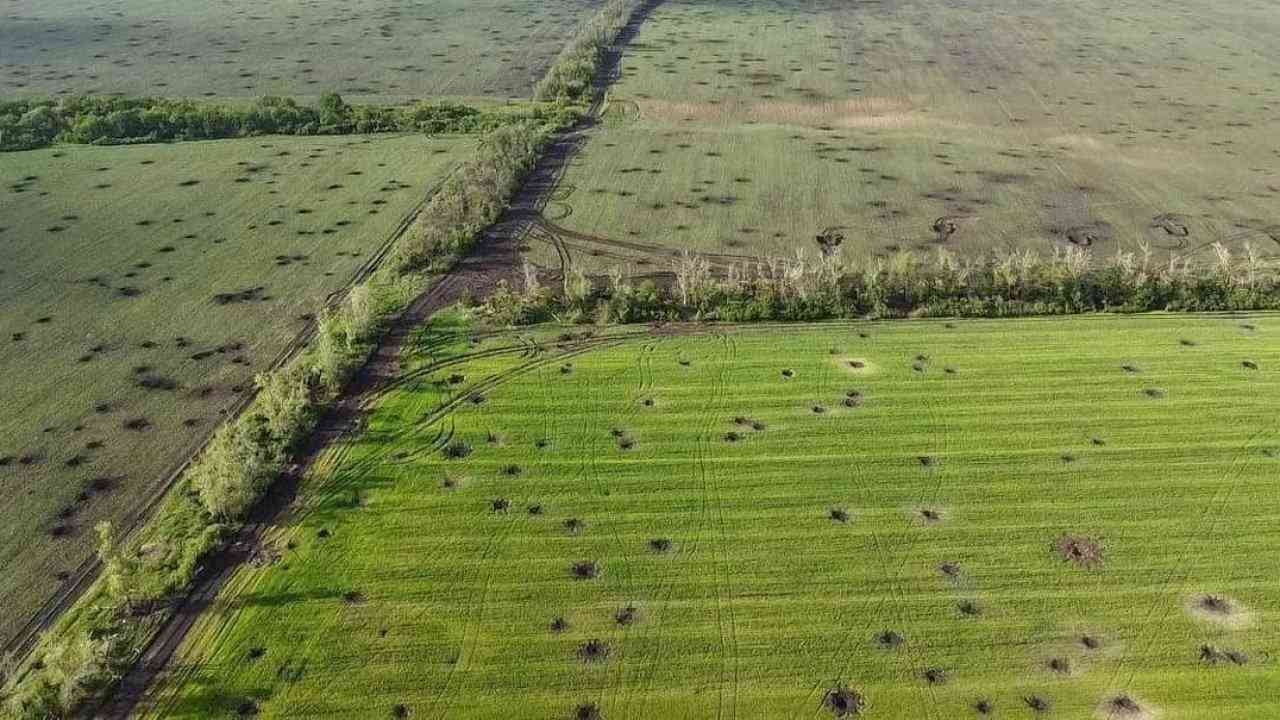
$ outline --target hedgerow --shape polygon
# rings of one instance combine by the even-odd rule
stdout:
[[[563,123],[572,120],[574,111],[560,104],[522,103],[486,109],[450,102],[420,102],[405,106],[351,105],[334,93],[328,93],[314,105],[303,105],[292,99],[269,96],[243,106],[162,98],[79,97],[54,100],[19,100],[0,103],[0,151],[29,150],[59,143],[109,145],[235,138],[268,135],[336,135],[390,133],[463,134],[486,133],[508,124],[527,122]]]
[[[673,262],[667,283],[634,283],[626,273],[617,270],[602,281],[591,282],[571,270],[557,293],[528,280],[521,292],[504,287],[486,302],[487,311],[501,322],[524,323],[548,320],[594,320],[625,323],[679,320],[760,321],[806,321],[843,318],[956,317],[1002,317],[1107,312],[1182,311],[1231,311],[1280,309],[1280,276],[1274,263],[1264,260],[1249,248],[1242,257],[1218,245],[1215,263],[1201,264],[1175,260],[1157,265],[1149,253],[1122,252],[1110,258],[1096,258],[1082,248],[1064,248],[1047,255],[1023,252],[965,260],[943,249],[929,257],[908,251],[860,265],[841,262],[838,256],[763,260],[715,268],[703,258],[689,254]]]

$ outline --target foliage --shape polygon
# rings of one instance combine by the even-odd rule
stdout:
[[[483,229],[497,220],[542,152],[557,127],[541,123],[525,122],[500,128],[484,137],[474,157],[447,179],[418,217],[414,233],[397,247],[391,261],[391,268],[401,274],[428,267],[435,261],[466,253]]]
[[[625,26],[644,5],[647,0],[607,0],[604,6],[588,21],[579,28],[535,89],[535,97],[539,100],[573,104],[590,102],[595,76],[604,53]]]
[[[485,133],[514,122],[565,122],[572,114],[568,109],[530,103],[486,110],[452,102],[420,102],[405,106],[348,105],[337,93],[325,93],[315,106],[303,105],[292,99],[268,96],[248,105],[231,105],[162,98],[79,97],[56,100],[19,100],[0,103],[0,151],[29,150],[58,142],[103,145],[231,138],[276,134],[293,135],[332,135],[419,132],[429,134]]]
[[[715,272],[705,259],[688,254],[672,263],[670,284],[635,286],[617,270],[606,284],[587,294],[580,289],[560,295],[494,296],[490,313],[506,318],[537,318],[572,308],[584,316],[595,307],[605,307],[607,319],[618,323],[690,319],[738,321],[771,320],[804,321],[833,318],[934,316],[999,317],[1107,312],[1262,310],[1280,308],[1280,279],[1275,266],[1252,253],[1236,258],[1219,245],[1219,263],[1207,268],[1184,263],[1155,266],[1147,257],[1123,252],[1100,263],[1084,249],[1068,248],[1044,257],[1028,251],[993,256],[988,259],[963,260],[942,249],[930,258],[907,251],[860,266],[842,264],[837,256],[778,258],[733,265]]]

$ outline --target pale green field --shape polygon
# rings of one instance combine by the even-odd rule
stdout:
[[[858,259],[899,250],[946,247],[970,256],[1020,247],[1042,251],[1086,237],[1098,256],[1147,246],[1162,260],[1172,254],[1206,261],[1219,240],[1240,254],[1249,242],[1262,256],[1280,255],[1280,155],[1270,134],[1280,102],[1276,33],[1280,31],[1280,10],[1263,3],[1030,2],[914,0],[880,3],[671,0],[654,11],[624,59],[622,77],[612,90],[611,120],[588,145],[546,218],[583,238],[561,233],[571,259],[592,272],[627,263],[639,271],[667,268],[662,256],[681,251],[760,256],[816,251],[815,235],[833,226],[845,234],[845,255]],[[560,267],[561,257],[545,242],[535,255],[544,266]],[[933,225],[944,217],[954,231],[941,237]]]
[[[554,343],[556,329],[488,335],[470,344],[467,330],[438,326],[425,331],[416,367],[376,410],[365,433],[328,454],[303,488],[305,505],[269,539],[275,565],[243,569],[197,628],[147,716],[209,718],[255,709],[263,718],[569,718],[589,703],[605,718],[823,718],[827,690],[844,684],[864,694],[867,718],[975,717],[974,704],[986,698],[998,717],[1031,717],[1034,697],[1050,707],[1043,717],[1237,720],[1274,718],[1280,680],[1273,661],[1280,646],[1275,480],[1280,464],[1278,315],[1129,317],[688,328],[660,334],[622,327],[584,354]],[[1065,535],[1099,542],[1102,562],[1082,568],[1054,550]],[[584,662],[580,648],[593,637],[609,646],[606,659]],[[1227,599],[1231,611],[1216,614],[1193,609],[1209,593]],[[470,443],[471,455],[450,461],[439,449],[453,440]],[[570,564],[590,560],[600,569],[595,580],[574,579]],[[1132,714],[1109,712],[1121,694],[1141,708]],[[878,638],[891,630],[903,641],[889,649]],[[668,553],[650,549],[655,538],[670,539]],[[627,605],[636,608],[629,625],[616,619]]]
[[[578,24],[592,13],[600,0],[359,0],[339,3],[165,0],[12,0],[0,12],[0,97],[78,94],[109,94],[236,98],[253,98],[268,94],[310,97],[332,90],[357,99],[386,102],[440,96],[527,97]]]
[[[76,146],[3,155],[0,176],[0,390],[5,409],[0,428],[0,592],[0,639],[7,639],[95,547],[94,523],[104,518],[123,522],[168,470],[188,454],[305,325],[305,316],[319,311],[328,295],[342,288],[390,237],[405,216],[470,152],[475,140],[380,136],[375,138],[275,138],[104,148]]]

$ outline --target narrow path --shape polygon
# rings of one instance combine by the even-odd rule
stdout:
[[[231,542],[204,562],[198,579],[109,698],[92,716],[114,720],[125,720],[145,708],[149,690],[162,678],[185,638],[238,568],[253,556],[265,536],[294,501],[301,479],[326,449],[360,428],[379,390],[399,375],[401,354],[415,331],[435,313],[466,297],[484,298],[502,281],[514,281],[518,276],[522,241],[557,188],[573,157],[581,150],[601,113],[606,91],[618,76],[623,52],[651,11],[663,0],[649,0],[637,10],[615,40],[597,73],[590,110],[578,124],[561,132],[548,147],[502,217],[483,233],[474,250],[422,294],[398,317],[342,397],[322,419],[304,451],[272,487]]]

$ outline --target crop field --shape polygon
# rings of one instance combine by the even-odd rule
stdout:
[[[587,718],[1003,717],[1260,719],[1274,717],[1280,646],[1275,478],[1280,467],[1280,315],[1263,314],[789,325],[632,327],[562,335],[563,327],[489,333],[448,317],[422,330],[412,361],[357,436],[332,448],[304,482],[301,505],[235,577],[195,629],[148,712],[154,717]]]
[[[164,0],[12,0],[0,12],[0,97],[81,94],[110,94],[234,98],[252,98],[264,95],[311,97],[332,90],[367,102],[442,96],[527,97],[582,18],[589,15],[600,0],[359,0],[337,3],[302,0],[295,2]]]
[[[859,260],[904,249],[948,248],[970,257],[998,250],[1078,245],[1108,257],[1119,249],[1207,260],[1216,241],[1242,254],[1247,242],[1260,256],[1280,256],[1280,155],[1269,135],[1280,103],[1279,15],[1269,3],[1182,3],[910,0],[856,3],[821,0],[669,0],[656,7],[625,56],[605,126],[592,138],[546,211],[534,256],[545,267],[574,262],[591,273],[625,264],[640,272],[666,269],[670,256],[686,250],[726,256],[776,256],[816,250],[815,237],[829,231],[843,235],[845,255]]]
[[[365,138],[275,138],[107,148],[74,146],[5,155],[0,175],[0,368],[5,411],[0,425],[0,569],[0,639],[7,639],[95,547],[94,523],[102,519],[122,519],[142,501],[164,473],[189,453],[295,336],[331,293],[342,289],[392,235],[405,217],[475,144],[472,139],[432,140],[420,136]]]

